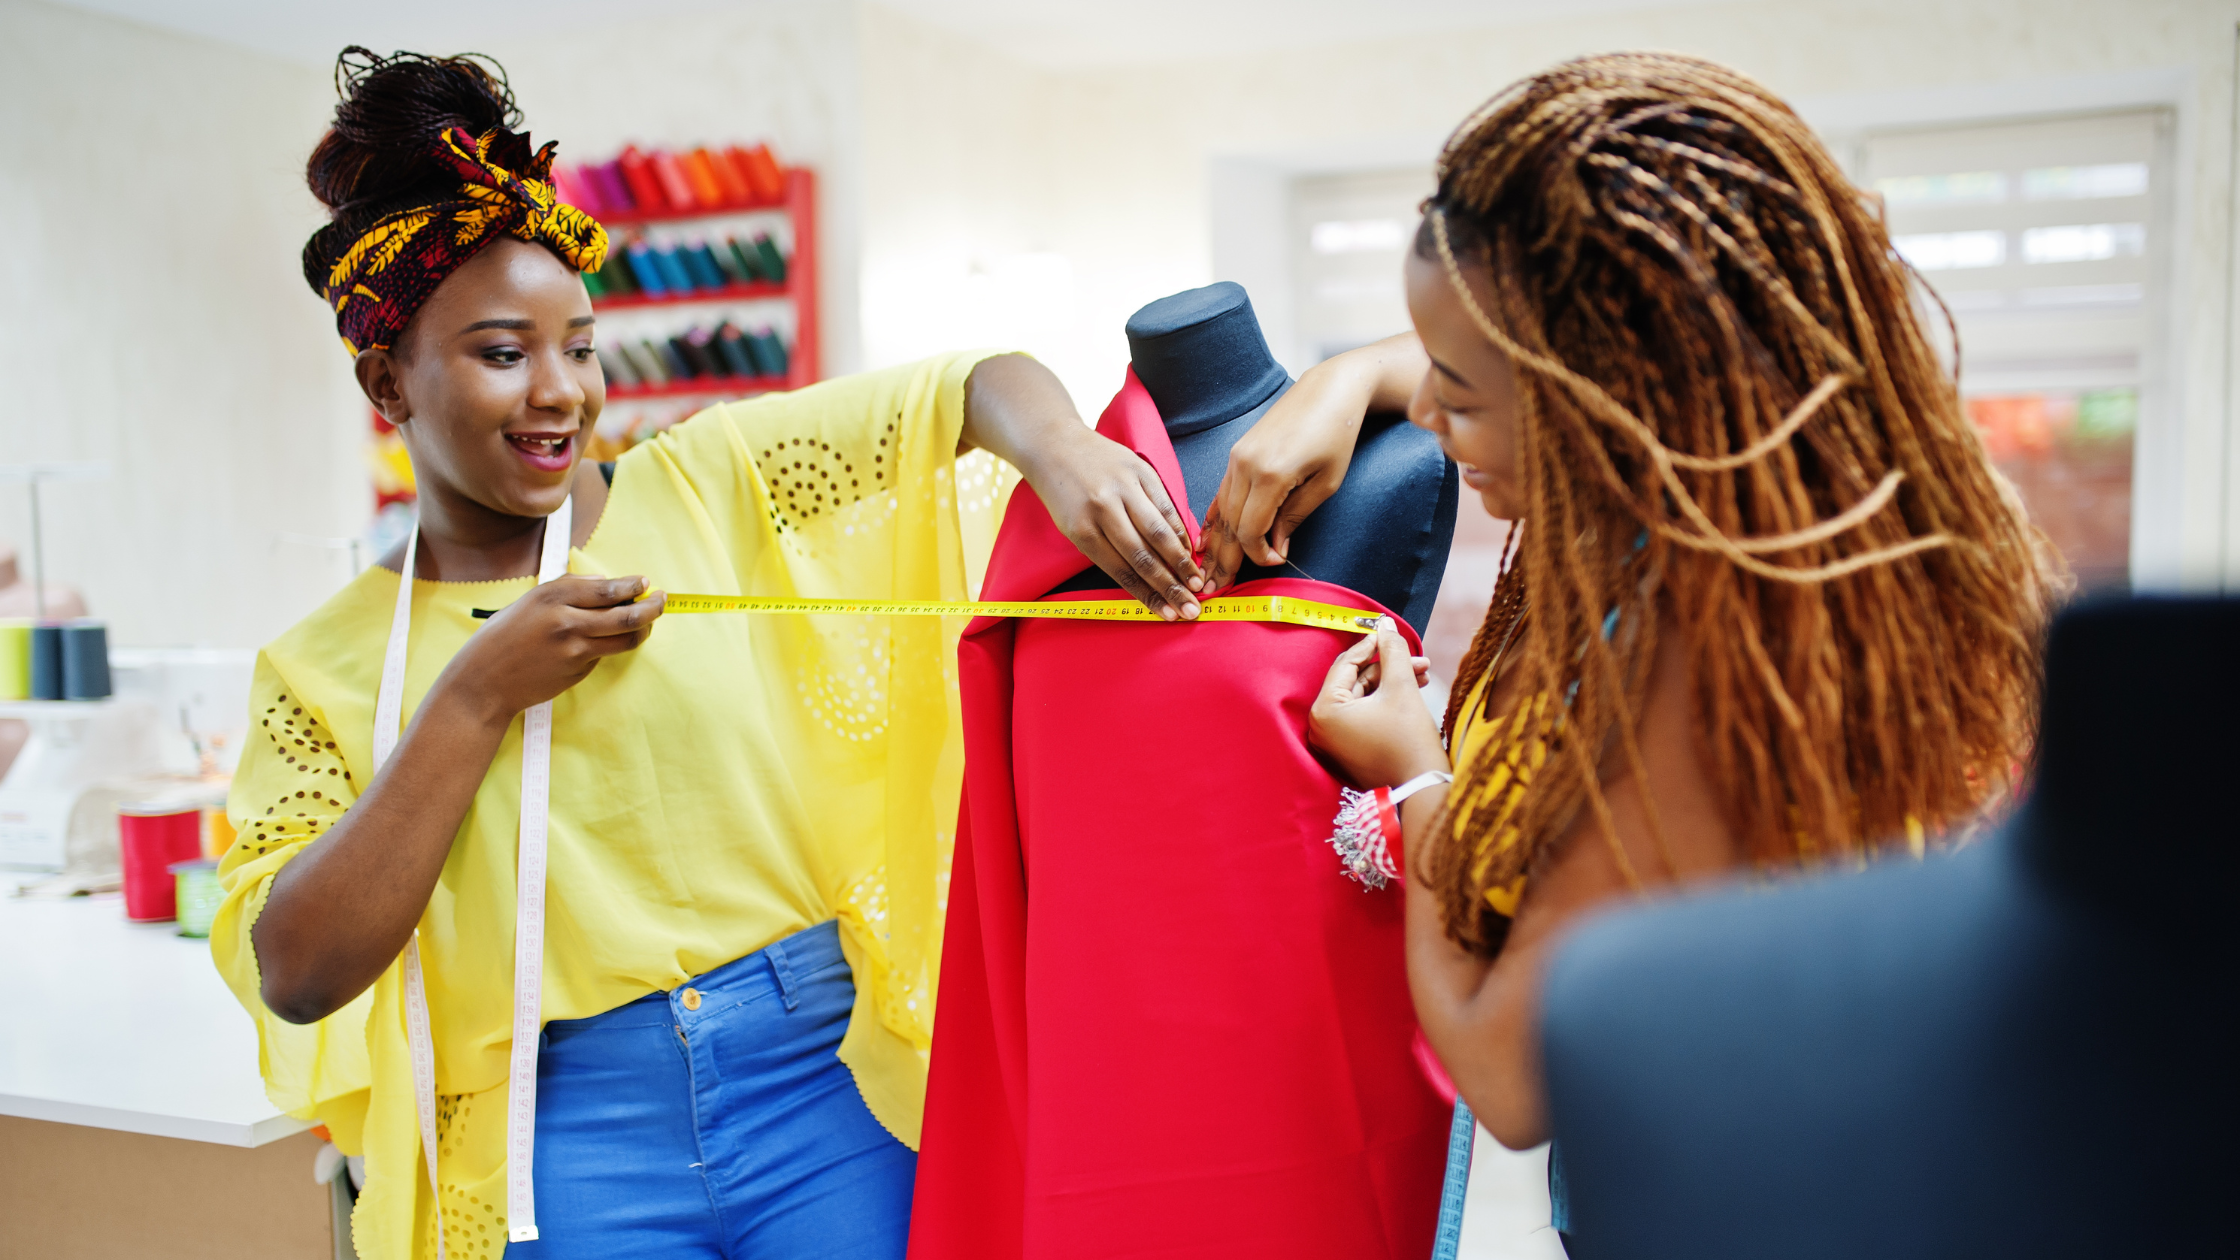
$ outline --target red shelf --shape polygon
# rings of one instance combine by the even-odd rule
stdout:
[[[743,285],[734,284],[712,289],[695,289],[682,294],[670,293],[655,295],[641,292],[628,294],[606,294],[592,300],[595,308],[621,308],[664,305],[678,305],[743,300],[782,299],[792,295],[789,285],[764,282]]]
[[[608,400],[701,396],[735,396],[781,391],[790,387],[787,377],[761,376],[757,377],[712,377],[678,380],[655,386],[626,386],[610,383],[607,389]]]
[[[602,214],[595,217],[604,226],[634,226],[689,221],[759,212],[785,212],[789,207],[789,202],[784,200],[737,205],[714,209],[671,210],[649,211],[633,210],[628,212]]]

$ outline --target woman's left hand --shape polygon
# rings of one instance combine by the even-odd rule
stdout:
[[[1447,771],[1449,762],[1440,741],[1438,728],[1421,696],[1429,660],[1412,656],[1392,619],[1380,617],[1376,631],[1338,655],[1309,712],[1309,744],[1331,757],[1350,780],[1363,788],[1398,785],[1429,771]]]
[[[1054,450],[1040,453],[1032,470],[1021,467],[1024,475],[1062,532],[1079,550],[1130,594],[1167,620],[1196,618],[1201,608],[1194,592],[1202,585],[1202,575],[1190,552],[1185,526],[1155,471],[1132,450],[1078,425]]]

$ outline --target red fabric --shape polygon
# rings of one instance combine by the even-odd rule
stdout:
[[[1351,635],[1261,622],[1183,626],[981,619],[960,646],[967,761],[910,1250],[913,1260],[1095,1260],[1100,1257],[1416,1260],[1430,1254],[1450,1115],[1416,1061],[1397,889],[1372,892],[1344,876],[1329,842],[1340,786],[1305,746],[1305,719],[1316,687]],[[1082,566],[1032,493],[1014,496],[982,592],[987,599],[1036,599]],[[1157,412],[1132,373],[1098,428],[1149,459],[1178,503],[1187,500]],[[1281,579],[1237,588],[1366,607],[1363,596],[1324,584]]]

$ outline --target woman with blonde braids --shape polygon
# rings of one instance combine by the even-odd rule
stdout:
[[[1312,713],[1312,738],[1364,788],[1453,771],[1453,787],[1417,791],[1402,804],[1411,984],[1424,1030],[1474,1111],[1504,1144],[1524,1148],[1548,1137],[1537,1061],[1535,984],[1552,940],[1584,911],[1617,898],[1734,872],[1856,861],[1969,820],[2009,786],[2030,746],[2040,636],[2051,584],[2044,545],[1986,459],[1924,329],[1910,281],[1872,207],[1793,112],[1759,84],[1713,64],[1677,56],[1623,53],[1568,62],[1503,91],[1448,141],[1405,280],[1416,333],[1327,364],[1235,459],[1219,506],[1249,540],[1266,526],[1239,510],[1256,489],[1314,482],[1327,459],[1265,452],[1338,447],[1344,419],[1409,390],[1412,421],[1436,432],[1492,515],[1519,522],[1509,565],[1455,683],[1444,743],[1417,694],[1402,639],[1388,628],[1340,656]]]

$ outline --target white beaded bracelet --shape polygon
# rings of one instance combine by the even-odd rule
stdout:
[[[1339,855],[1344,873],[1371,889],[1381,889],[1402,878],[1394,855],[1403,843],[1398,808],[1404,800],[1430,786],[1453,782],[1453,774],[1435,770],[1422,774],[1396,787],[1380,787],[1368,792],[1341,787],[1341,802],[1330,843]]]

